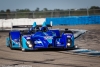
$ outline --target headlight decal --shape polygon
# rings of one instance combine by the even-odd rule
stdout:
[[[67,38],[67,42],[66,46],[71,46],[72,45],[72,41],[71,38]]]
[[[71,43],[67,43],[67,46],[71,46]]]
[[[31,41],[28,41],[26,42],[29,48],[32,48],[32,44]]]

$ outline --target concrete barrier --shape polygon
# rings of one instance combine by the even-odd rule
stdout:
[[[45,23],[45,18],[41,18],[33,19],[24,18],[20,18],[18,19],[6,19],[8,20],[4,19],[0,19],[0,27],[5,27],[3,28],[8,27],[12,27],[12,23],[14,25],[32,25],[34,21],[35,23],[36,21],[37,25],[39,25],[43,24],[44,21]]]
[[[50,24],[51,21],[53,26],[60,25],[82,25],[95,24],[100,24],[100,16],[98,15],[94,16],[74,16],[66,17],[52,18],[38,18],[34,19],[26,18],[12,19],[6,19],[8,20],[4,19],[0,19],[0,29],[2,27],[6,28],[4,27],[12,27],[12,23],[14,25],[32,25],[34,21],[35,22],[38,24],[36,25],[40,25],[44,23],[42,22],[46,22],[46,24]]]

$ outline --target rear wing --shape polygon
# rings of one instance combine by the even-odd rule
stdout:
[[[19,30],[26,30],[33,27],[43,27],[43,23],[42,25],[37,25],[35,21],[33,24],[34,25],[13,25],[13,22],[12,25],[11,30],[15,29],[14,30],[16,29]],[[44,23],[48,28],[52,28],[52,21],[50,24],[46,24]]]
[[[33,26],[31,25],[16,25],[12,26],[12,28],[29,28]]]
[[[33,25],[15,25],[13,26],[12,26],[11,30],[25,30],[33,27],[31,26]],[[38,25],[35,27],[42,27],[42,25]],[[52,26],[50,25],[48,25],[46,26],[52,28]]]
[[[52,27],[52,26],[48,24],[47,27]]]
[[[33,25],[12,25],[11,30],[29,30],[29,28],[33,27],[31,26]]]

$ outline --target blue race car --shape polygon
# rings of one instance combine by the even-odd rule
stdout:
[[[74,48],[75,47],[74,43],[74,39],[73,32],[66,29],[61,35],[59,30],[51,30],[53,29],[49,30],[48,27],[44,26],[42,27],[40,27],[42,28],[38,30],[38,31],[30,33],[29,31],[28,31],[24,33],[23,33],[18,30],[13,30],[9,32],[9,37],[7,37],[7,44],[6,45],[12,49],[21,49],[22,51],[31,50],[35,50],[41,48],[64,48],[62,49],[70,48]]]

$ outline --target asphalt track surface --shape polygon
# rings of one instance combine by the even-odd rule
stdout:
[[[80,55],[67,53],[68,50],[54,49],[44,49],[33,51],[23,52],[20,50],[9,50],[11,49],[5,46],[6,42],[5,43],[6,39],[6,38],[8,34],[8,32],[0,32],[0,67],[100,67],[100,57],[96,57],[85,55]],[[97,44],[97,42],[94,42],[94,38],[93,41],[90,37],[90,40],[88,36],[92,36],[91,35],[93,36],[93,34],[92,32],[90,35],[90,31],[88,32],[87,33],[83,35],[79,38],[75,40],[75,44],[81,47],[81,48],[83,47],[84,48],[95,49],[100,50],[100,47],[98,45],[100,45],[100,44]],[[95,40],[96,40],[100,41],[100,40],[98,40],[100,36],[98,32],[98,36],[97,33],[93,33],[95,34],[94,36]],[[100,31],[100,30],[97,30],[97,32]],[[91,44],[93,45],[89,45],[89,43]],[[98,37],[95,38],[95,36],[96,36]],[[93,32],[95,30],[91,31]],[[84,39],[85,38],[87,39]]]

